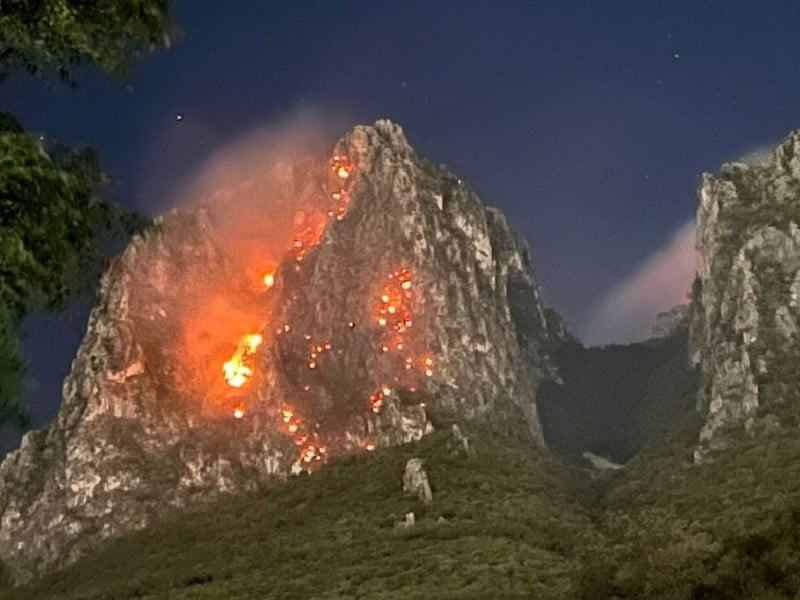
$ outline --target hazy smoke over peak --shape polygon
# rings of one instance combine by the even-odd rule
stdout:
[[[666,245],[647,258],[637,270],[613,287],[594,310],[587,325],[584,337],[585,342],[590,345],[600,345],[614,343],[626,343],[645,339],[650,336],[651,328],[657,314],[678,304],[686,303],[695,271],[694,231],[695,227],[694,221],[690,221],[680,228]]]
[[[312,189],[314,184],[323,185],[319,178],[326,175],[326,163],[335,142],[345,131],[340,118],[332,118],[321,110],[306,108],[271,124],[255,126],[223,143],[218,143],[206,159],[184,176],[169,198],[169,205],[184,207],[202,205],[208,209],[213,226],[212,236],[228,253],[230,259],[240,264],[243,276],[256,285],[262,280],[265,269],[273,269],[286,255],[294,236],[310,225],[324,221],[324,214],[318,205],[323,191]]]
[[[253,123],[244,128],[240,126],[226,130],[211,125],[191,114],[182,115],[180,120],[159,128],[150,141],[148,149],[144,153],[146,166],[138,182],[137,205],[143,212],[156,216],[177,205],[204,197],[236,180],[243,181],[258,176],[276,162],[289,161],[305,154],[327,153],[335,142],[352,124],[345,111],[309,105],[305,105],[271,121]]]
[[[200,167],[183,179],[172,201],[177,204],[198,200],[222,189],[267,175],[283,165],[292,164],[305,157],[326,155],[336,141],[345,131],[341,124],[324,117],[321,110],[305,109],[271,124],[254,126],[218,145]]]
[[[305,253],[317,243],[329,223],[334,201],[332,191],[342,184],[331,168],[331,149],[344,129],[333,131],[330,121],[320,119],[318,113],[305,112],[270,126],[254,128],[219,147],[182,180],[168,202],[177,212],[167,214],[159,240],[181,257],[181,267],[170,272],[170,288],[176,292],[160,300],[164,311],[177,321],[181,332],[174,339],[182,358],[180,366],[187,374],[182,379],[194,388],[183,390],[192,397],[204,398],[205,412],[228,414],[231,394],[238,398],[239,388],[227,385],[221,368],[248,336],[264,334],[264,348],[270,343],[264,329],[270,322],[276,291],[282,286],[282,273],[302,261]]]
[[[778,142],[757,146],[752,148],[737,159],[736,162],[744,163],[748,165],[755,166],[762,165],[770,159],[778,143]]]

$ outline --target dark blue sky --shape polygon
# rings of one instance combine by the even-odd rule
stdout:
[[[53,94],[27,75],[12,77],[2,88],[1,102],[30,130],[70,143],[91,143],[100,151],[106,170],[121,180],[112,192],[121,202],[151,212],[162,210],[173,186],[225,140],[252,127],[277,120],[303,106],[317,106],[346,126],[388,117],[402,124],[411,142],[426,156],[448,165],[475,188],[485,201],[504,210],[531,242],[546,299],[581,334],[591,311],[611,288],[667,242],[671,234],[693,217],[699,175],[766,143],[774,143],[800,124],[800,88],[796,49],[800,2],[763,2],[345,2],[178,2],[173,15],[184,36],[167,52],[154,55],[137,66],[130,89],[89,70],[80,79],[80,89]],[[82,316],[69,325],[60,320],[34,321],[29,342],[40,389],[32,400],[37,425],[53,416],[58,400],[58,383],[66,371],[84,325]]]

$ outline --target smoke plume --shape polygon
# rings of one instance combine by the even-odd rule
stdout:
[[[628,343],[648,338],[656,314],[679,304],[686,303],[695,271],[694,235],[695,227],[694,221],[690,221],[678,230],[666,245],[647,258],[637,270],[613,287],[594,310],[589,320],[584,337],[587,344],[596,345],[615,343]]]

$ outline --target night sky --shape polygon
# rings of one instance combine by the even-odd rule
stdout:
[[[119,181],[109,192],[116,200],[152,215],[165,210],[179,182],[198,168],[213,151],[240,134],[304,110],[323,115],[344,132],[349,126],[388,117],[401,124],[419,152],[448,166],[474,188],[486,203],[501,208],[530,241],[546,299],[578,334],[595,344],[646,336],[641,326],[608,325],[637,310],[649,316],[686,296],[687,251],[700,174],[777,142],[800,123],[800,80],[797,76],[797,32],[800,28],[800,2],[556,2],[177,2],[173,16],[184,34],[173,47],[138,64],[129,87],[88,69],[79,74],[80,89],[52,93],[28,75],[16,75],[3,84],[1,101],[30,131],[71,144],[90,143],[99,150],[105,170]],[[36,427],[48,421],[57,411],[61,384],[85,326],[86,312],[77,308],[70,317],[32,319],[27,328],[33,370],[39,384],[30,398]],[[8,431],[0,439],[0,453],[19,441]],[[607,326],[598,329],[598,314]]]

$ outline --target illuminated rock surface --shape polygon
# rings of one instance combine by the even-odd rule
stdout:
[[[800,424],[800,383],[798,323],[800,314],[800,130],[789,136],[763,164],[751,166],[739,163],[724,165],[719,175],[705,175],[701,184],[697,223],[698,278],[695,284],[691,321],[693,363],[700,367],[701,378],[697,408],[707,417],[694,460],[701,463],[729,445],[731,437],[745,434],[754,435],[781,427],[797,428]]]
[[[21,579],[69,563],[103,539],[137,529],[170,510],[262,485],[323,464],[331,456],[417,440],[432,429],[429,414],[486,419],[501,431],[542,438],[534,398],[539,381],[558,376],[549,356],[569,335],[557,315],[543,307],[527,246],[496,209],[486,208],[461,180],[416,155],[398,126],[383,120],[371,127],[357,126],[337,144],[330,159],[278,165],[268,182],[250,180],[165,216],[155,231],[135,240],[106,273],[86,334],[65,384],[62,408],[51,426],[25,435],[22,446],[0,465],[0,556]],[[241,199],[264,196],[276,206],[292,206],[292,212],[266,216],[264,239],[242,234],[225,238],[222,224]]]

